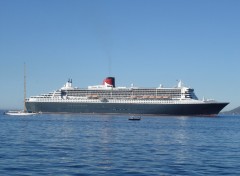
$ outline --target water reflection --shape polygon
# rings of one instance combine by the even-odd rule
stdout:
[[[142,117],[142,120],[137,122],[129,121],[127,116],[69,115],[42,115],[36,119],[36,117],[25,119],[12,119],[1,117],[0,126],[1,143],[0,158],[0,175],[6,175],[11,171],[15,175],[21,173],[24,175],[100,175],[122,175],[219,175],[223,174],[236,175],[240,175],[240,157],[235,154],[240,152],[239,124],[240,118],[210,118],[168,117]]]

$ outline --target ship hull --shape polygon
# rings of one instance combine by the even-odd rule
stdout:
[[[217,115],[228,103],[210,103],[176,104],[144,104],[122,103],[81,103],[59,102],[26,102],[26,107],[29,113],[30,112],[55,113],[86,113],[109,114],[135,114],[158,115],[182,116],[195,116],[199,115],[206,116],[210,116]]]

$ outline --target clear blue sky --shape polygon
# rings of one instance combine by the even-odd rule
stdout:
[[[48,92],[62,87],[68,78],[72,78],[75,87],[85,87],[92,85],[101,84],[103,79],[107,76],[115,76],[117,86],[128,86],[132,83],[140,87],[156,87],[160,84],[171,87],[177,84],[176,80],[181,79],[188,86],[194,88],[197,95],[201,100],[203,96],[221,101],[227,101],[231,103],[225,110],[231,109],[240,106],[240,80],[239,76],[240,58],[240,0],[235,0],[0,0],[0,59],[1,63],[0,76],[1,83],[0,90],[0,109],[9,108],[23,108],[23,66],[25,61],[27,65],[27,95],[30,96]]]

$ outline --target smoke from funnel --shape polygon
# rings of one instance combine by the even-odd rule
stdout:
[[[111,76],[112,72],[112,49],[113,45],[112,40],[112,27],[110,17],[109,19],[111,13],[110,13],[109,9],[105,8],[101,5],[102,8],[100,9],[98,5],[94,21],[96,26],[95,28],[97,41],[99,41],[100,47],[102,50],[105,56],[103,57],[105,58],[103,62],[101,63],[106,63],[103,65],[107,68],[104,69],[108,70],[108,75]]]

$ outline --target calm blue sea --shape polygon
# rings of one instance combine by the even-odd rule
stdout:
[[[7,116],[0,114],[0,175],[59,175],[117,175],[122,176],[126,175],[147,176],[161,175],[165,176],[172,175],[234,175],[240,175],[240,116],[198,117],[167,117],[143,116],[141,121],[129,121],[128,116],[122,115],[111,116],[95,115],[82,115],[78,114],[68,115],[48,115],[44,114],[30,117],[19,117]]]

